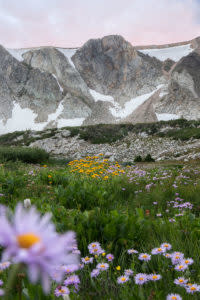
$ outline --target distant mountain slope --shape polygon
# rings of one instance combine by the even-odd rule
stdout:
[[[25,49],[7,49],[0,45],[0,134],[20,130],[30,129],[35,130],[41,130],[45,128],[87,125],[103,123],[121,123],[154,122],[158,120],[176,119],[182,117],[189,119],[200,119],[200,37],[187,42],[158,46],[143,46],[134,47],[120,36],[114,35],[99,39],[89,40],[80,48],[71,49],[55,47],[41,47]]]

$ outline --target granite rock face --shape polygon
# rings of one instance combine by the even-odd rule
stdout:
[[[182,58],[175,66],[172,70],[168,86],[168,94],[164,96],[157,106],[156,111],[161,113],[165,112],[179,115],[184,117],[188,119],[200,119],[200,54],[195,51],[187,56]]]
[[[155,58],[150,57],[139,52],[128,42],[124,40],[121,36],[107,36],[102,39],[90,40],[78,50],[72,58],[77,70],[78,70],[84,80],[90,88],[104,94],[113,95],[118,102],[122,102],[130,98],[150,92],[155,89],[157,85],[165,82],[162,72],[162,63]]]
[[[142,51],[148,47],[134,47],[122,37],[117,35],[112,35],[99,39],[88,40],[81,48],[75,49],[52,47],[43,47],[28,49],[7,49],[0,45],[0,134],[17,130],[41,130],[45,128],[71,126],[87,125],[103,123],[119,123],[156,122],[160,118],[175,118],[200,119],[200,37],[190,41],[173,45],[157,46],[150,46],[147,54]]]
[[[50,113],[53,113],[62,97],[59,87],[55,79],[51,74],[46,72],[42,72],[38,69],[35,69],[23,63],[18,61],[7,52],[6,49],[0,46],[0,77],[1,81],[0,90],[0,119],[5,121],[12,116],[12,109],[14,105],[14,102],[18,103],[22,108],[29,108],[38,115],[36,122],[40,120],[45,121]]]

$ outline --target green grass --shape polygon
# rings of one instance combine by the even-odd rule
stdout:
[[[188,140],[192,138],[197,139],[199,139],[200,137],[200,128],[184,128],[182,129],[174,129],[170,130],[165,133],[159,133],[159,136],[164,137],[169,137],[178,140],[178,139],[183,140]]]
[[[16,161],[18,160],[27,163],[35,163],[33,164],[45,162],[48,160],[49,156],[49,154],[45,151],[41,149],[34,148],[18,147],[7,147],[3,146],[5,147],[0,147],[0,162],[11,161]]]
[[[131,181],[124,175],[110,179],[106,181],[84,177],[79,174],[70,173],[65,160],[58,164],[54,161],[45,168],[41,166],[29,165],[18,161],[14,162],[9,161],[4,163],[0,168],[0,194],[4,194],[0,198],[1,204],[8,205],[12,210],[21,201],[27,198],[43,213],[52,212],[54,222],[58,231],[63,233],[67,230],[73,230],[77,233],[78,245],[83,257],[89,254],[87,245],[94,241],[99,241],[107,253],[113,253],[115,258],[108,273],[102,273],[101,279],[90,279],[89,274],[94,267],[96,263],[79,272],[81,283],[79,294],[71,294],[70,299],[141,299],[158,300],[165,299],[168,293],[178,293],[186,300],[192,299],[199,300],[199,294],[190,295],[185,292],[184,288],[178,287],[173,283],[174,279],[182,275],[174,271],[169,261],[165,257],[154,256],[149,263],[143,263],[137,259],[137,255],[133,257],[127,254],[127,249],[132,248],[137,249],[140,253],[145,252],[150,253],[152,248],[158,247],[162,242],[169,242],[173,247],[173,251],[182,251],[186,257],[194,258],[194,263],[186,272],[185,276],[192,282],[200,283],[200,268],[199,264],[200,254],[199,250],[200,244],[200,166],[191,167],[188,172],[189,166],[182,165],[154,167],[153,169],[145,169],[146,174],[142,176],[134,175],[135,167],[127,168]],[[140,288],[132,281],[122,286],[116,284],[117,277],[123,274],[124,269],[132,268],[135,274],[140,272],[150,273],[157,272],[163,276],[163,280],[156,283],[148,283]],[[194,205],[192,210],[187,209],[183,217],[175,217],[179,210],[168,206],[168,202],[175,199],[175,193],[179,193],[184,202],[190,202]],[[38,299],[54,299],[53,294],[49,296],[42,296],[39,286],[34,287],[28,284],[25,278],[24,283],[28,288],[30,294],[37,295]],[[121,265],[121,271],[116,271],[116,265]],[[170,223],[169,218],[174,218],[176,222]],[[153,183],[149,190],[146,185]],[[162,213],[162,217],[157,217],[158,213]],[[178,187],[173,187],[175,180]],[[96,259],[102,261],[103,257]],[[28,299],[23,295],[23,300]],[[152,204],[156,201],[157,205]]]

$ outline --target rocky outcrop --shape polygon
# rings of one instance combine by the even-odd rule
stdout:
[[[149,153],[156,160],[184,160],[200,158],[199,150],[200,144],[200,140],[179,141],[168,138],[163,138],[149,135],[143,132],[139,134],[131,133],[121,140],[110,144],[91,144],[90,142],[80,139],[79,136],[70,137],[70,132],[66,130],[62,133],[62,132],[57,133],[54,137],[38,140],[32,143],[29,147],[38,147],[45,150],[53,156],[58,157],[74,159],[79,159],[90,155],[92,156],[101,153],[111,161],[129,162],[133,162],[135,157],[139,155],[144,157]]]
[[[75,97],[81,99],[87,106],[92,106],[94,102],[88,88],[86,84],[78,72],[69,62],[67,57],[62,53],[58,50],[52,47],[46,47],[37,50],[29,51],[23,55],[24,61],[26,63],[34,68],[38,69],[42,71],[49,72],[57,80],[61,90],[64,95],[71,95],[71,98]]]
[[[12,113],[12,109],[16,101],[22,108],[26,107],[31,109],[39,115],[36,121],[42,120],[46,120],[49,114],[55,111],[58,104],[62,97],[59,87],[55,79],[52,75],[46,72],[42,72],[38,69],[35,69],[23,63],[18,61],[7,52],[6,49],[0,46],[0,76],[1,80],[0,93],[0,119],[4,121],[11,117]]]
[[[200,37],[191,41],[161,46],[150,46],[146,52],[141,50],[149,47],[134,47],[122,37],[117,35],[111,35],[103,38],[90,40],[78,49],[69,49],[50,47],[43,47],[28,49],[10,50],[0,46],[0,134],[16,130],[28,129],[37,130],[54,127],[87,125],[105,123],[121,123],[154,122],[161,118],[175,118],[200,119]]]
[[[184,117],[188,119],[200,119],[200,60],[200,55],[195,51],[188,55],[189,56],[184,57],[176,64],[171,73],[170,79],[168,87],[168,93],[161,100],[156,107],[156,111],[160,113],[167,113],[176,114]]]
[[[75,65],[84,80],[90,88],[101,93],[114,96],[116,101],[119,103],[139,95],[151,92],[158,85],[165,81],[162,72],[162,63],[155,58],[153,58],[136,51],[134,47],[120,36],[108,36],[101,39],[90,40],[78,50],[72,58]]]

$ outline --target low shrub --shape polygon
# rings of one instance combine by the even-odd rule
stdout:
[[[135,157],[134,162],[142,162],[142,157],[139,155]]]
[[[0,160],[1,162],[10,161],[17,161],[19,160],[26,163],[42,163],[48,160],[49,156],[49,154],[44,150],[35,148],[15,147],[0,147]]]
[[[145,162],[155,162],[155,158],[154,160],[151,156],[151,154],[148,154],[144,159]]]

